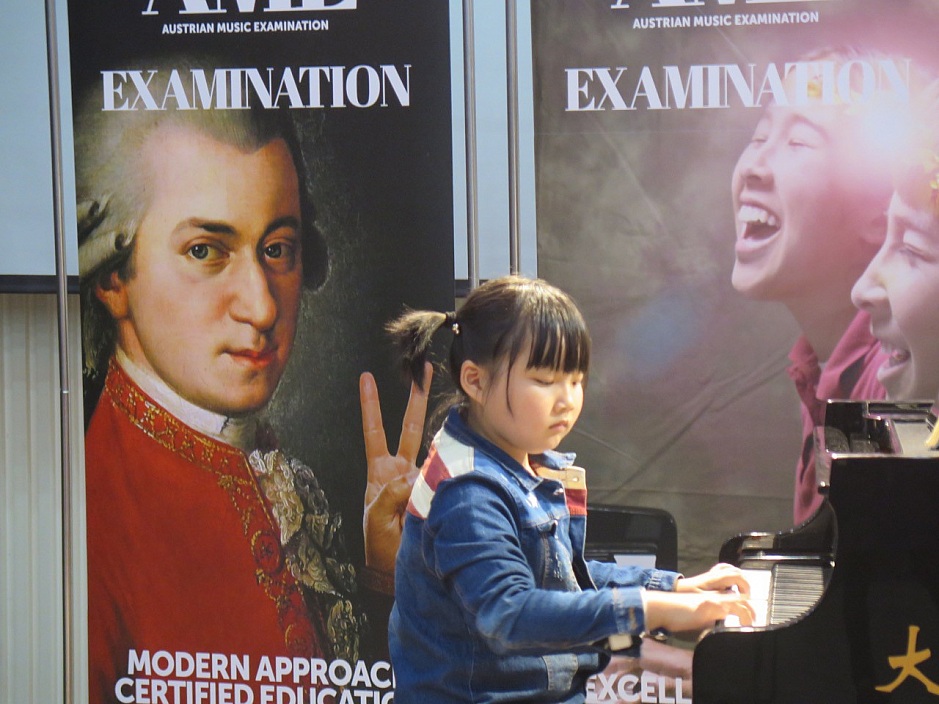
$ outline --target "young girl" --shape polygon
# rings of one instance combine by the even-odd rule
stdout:
[[[391,655],[396,677],[396,704],[463,702],[584,702],[587,679],[605,666],[612,648],[628,646],[630,638],[658,628],[684,631],[700,629],[731,613],[751,623],[747,584],[737,569],[723,564],[691,580],[662,570],[619,567],[584,559],[586,496],[584,471],[572,465],[574,456],[553,451],[575,424],[582,407],[591,343],[582,315],[568,295],[542,281],[513,276],[492,280],[473,291],[458,313],[408,312],[388,326],[411,378],[420,385],[431,339],[438,329],[452,335],[448,369],[459,395],[436,438],[410,498],[396,569],[396,600],[389,626]]]
[[[872,332],[880,342],[886,358],[876,373],[890,400],[935,399],[939,390],[939,345],[936,341],[939,330],[939,81],[930,85],[919,99],[915,116],[919,128],[895,176],[895,189],[887,214],[887,232],[884,244],[853,287],[853,303],[870,315]]]

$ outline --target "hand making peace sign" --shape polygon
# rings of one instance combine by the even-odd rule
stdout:
[[[404,415],[397,453],[394,457],[389,453],[382,419],[377,387],[373,374],[366,372],[360,376],[360,398],[367,465],[367,482],[363,520],[366,565],[372,569],[387,573],[393,573],[402,531],[406,507],[414,481],[419,471],[415,463],[421,444],[432,372],[431,364],[427,363],[424,370],[423,391],[416,383],[412,383],[409,400]]]

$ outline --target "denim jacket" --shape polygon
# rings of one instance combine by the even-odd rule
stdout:
[[[465,702],[584,702],[587,679],[608,663],[607,637],[617,634],[641,634],[645,629],[640,588],[672,590],[676,573],[584,561],[586,494],[582,470],[572,466],[574,456],[551,452],[530,459],[541,476],[535,477],[503,451],[471,430],[454,408],[435,439],[409,504],[396,569],[396,599],[389,625],[389,642],[396,680],[395,704]]]

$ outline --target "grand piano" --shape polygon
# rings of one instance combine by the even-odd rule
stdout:
[[[924,702],[939,704],[939,450],[931,449],[938,403],[828,402],[824,426],[815,430],[817,468],[820,488],[827,500],[807,523],[785,532],[744,534],[726,541],[719,559],[747,570],[759,615],[757,624],[749,628],[723,621],[698,641],[693,656],[694,704],[814,704]]]

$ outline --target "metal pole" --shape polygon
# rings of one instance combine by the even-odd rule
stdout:
[[[55,248],[55,264],[57,287],[57,304],[60,398],[60,437],[63,587],[63,666],[64,704],[70,704],[74,701],[73,682],[73,615],[72,602],[73,582],[72,559],[71,453],[70,434],[70,401],[67,302],[67,279],[64,237],[62,149],[55,0],[45,0],[49,103],[50,111],[53,205]]]
[[[464,62],[464,99],[466,164],[468,280],[470,291],[479,286],[479,253],[477,171],[476,140],[475,57],[474,45],[473,0],[463,0],[463,40]]]
[[[506,53],[508,160],[509,216],[509,256],[510,272],[514,274],[520,271],[520,225],[519,202],[519,117],[518,94],[518,72],[516,0],[506,0]]]

